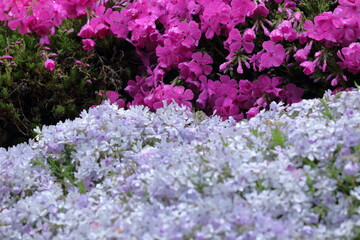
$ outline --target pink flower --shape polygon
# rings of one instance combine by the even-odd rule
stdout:
[[[209,3],[205,5],[205,8],[203,13],[201,16],[201,28],[204,33],[205,31],[205,37],[208,39],[212,39],[215,33],[216,35],[220,35],[221,31],[221,24],[223,25],[227,25],[230,21],[230,13],[231,9],[230,6],[222,1],[217,0]]]
[[[145,105],[149,106],[151,109],[156,110],[163,107],[163,101],[165,100],[167,104],[169,104],[173,101],[180,105],[184,105],[188,107],[190,109],[192,109],[192,105],[189,101],[193,99],[194,95],[192,91],[188,89],[186,89],[182,86],[163,85],[159,85],[158,87],[153,90],[152,91],[149,95],[144,98],[144,101]]]
[[[211,73],[213,60],[210,55],[206,54],[202,54],[201,52],[196,52],[192,54],[192,56],[193,60],[189,62],[184,62],[179,64],[178,67],[180,70],[181,77],[187,82],[194,85],[192,88],[196,89],[198,88],[200,84],[197,80],[200,76],[204,75],[208,75]]]
[[[91,39],[83,39],[82,41],[83,45],[83,49],[90,51],[95,47],[95,41]]]
[[[345,47],[341,49],[341,53],[340,51],[337,52],[337,56],[343,61],[341,62],[337,62],[337,63],[341,68],[346,69],[350,72],[350,73],[355,74],[359,73],[360,69],[360,64],[359,66],[360,58],[360,43],[352,43],[348,46],[350,47]]]
[[[307,58],[309,53],[304,49],[299,49],[294,55],[295,60],[301,63],[305,61],[306,61]]]
[[[308,75],[312,74],[315,70],[315,63],[311,61],[305,61],[301,63],[300,66],[305,68],[304,69],[304,71],[303,69],[304,74]]]
[[[286,93],[284,95],[287,105],[288,104],[296,103],[301,101],[301,97],[303,96],[304,90],[301,88],[296,87],[296,85],[292,83],[290,83],[285,86]]]
[[[114,103],[118,105],[118,107],[123,108],[125,107],[125,101],[123,99],[119,98],[120,94],[114,91],[109,91],[106,93],[108,100],[109,98],[110,104],[114,104]],[[103,101],[102,104],[104,103]]]
[[[269,14],[269,9],[263,4],[265,3],[261,3],[257,5],[252,15],[250,16],[253,17],[258,16],[267,17]]]
[[[119,11],[121,12],[115,11],[111,13],[110,17],[109,15],[110,27],[110,31],[118,38],[120,38],[125,39],[127,36],[129,31],[128,28],[127,22],[128,20],[125,14],[127,12],[123,11]]]
[[[11,9],[12,14],[14,15],[13,19],[8,22],[8,27],[12,30],[16,30],[17,28],[20,34],[25,34],[29,32],[31,32],[30,31],[27,26],[27,20],[28,22],[26,8],[21,8],[15,7],[16,5]]]
[[[271,78],[266,75],[262,75],[258,77],[259,86],[263,89],[261,91],[265,92],[270,94],[271,93],[278,97],[281,90],[281,89],[276,87],[283,82],[281,77],[273,77]]]
[[[340,10],[341,10],[343,16],[345,16],[348,18],[358,18],[359,16],[360,6],[360,2],[356,0],[340,0],[338,1],[340,5],[336,8]],[[335,8],[335,10],[334,13],[336,10]]]
[[[225,48],[226,49],[230,51],[230,55],[226,58],[228,59],[236,53],[236,52],[244,49],[247,54],[248,52],[248,54],[252,52],[255,46],[254,42],[249,42],[247,39],[253,39],[254,35],[253,37],[251,30],[247,30],[246,35],[245,34],[244,32],[244,36],[242,39],[240,32],[237,28],[233,28],[229,33],[229,35],[228,39],[224,42]],[[245,40],[245,35],[246,37],[246,39]]]
[[[253,29],[249,28],[245,30],[243,34],[243,39],[246,41],[253,41],[256,37],[255,31]]]
[[[91,7],[95,2],[95,0],[62,0],[60,4],[67,12],[68,18],[76,18],[82,16],[86,14],[86,8]]]
[[[47,59],[44,64],[46,69],[50,69],[48,70],[52,71],[54,70],[56,65],[55,63],[56,62],[50,59]]]
[[[90,25],[91,25],[93,30],[97,37],[102,38],[103,38],[108,35],[109,31],[109,27],[100,20],[102,19],[96,18],[92,18],[90,21]]]
[[[189,23],[182,21],[184,22],[180,22],[178,26],[179,30],[183,31],[184,35],[186,35],[182,38],[184,38],[181,43],[184,46],[188,48],[190,48],[194,46],[197,46],[199,41],[201,37],[201,30],[199,29],[199,25],[198,23],[194,21],[190,21]]]
[[[281,65],[284,61],[285,59],[285,51],[284,47],[280,44],[276,44],[272,41],[266,41],[262,43],[263,48],[268,52],[261,54],[261,59],[260,68],[264,68],[277,67]]]
[[[183,57],[179,47],[173,43],[170,39],[165,39],[164,42],[163,46],[159,45],[156,49],[156,54],[158,57],[158,65],[164,68],[170,68],[173,66],[177,66],[183,59]]]
[[[336,40],[334,36],[334,32],[339,28],[341,27],[341,23],[340,19],[331,12],[326,12],[319,15],[314,18],[314,23],[307,19],[304,25],[304,29],[306,29],[309,37],[318,41],[324,40],[324,39],[332,42],[336,42]]]
[[[85,24],[81,29],[79,33],[78,32],[78,36],[83,37],[81,38],[86,38],[95,37],[96,35],[94,31],[93,26],[89,24]]]
[[[256,4],[251,0],[233,0],[232,2],[231,0],[232,12],[232,16],[235,20],[236,19],[235,25],[237,25],[239,23],[244,23],[247,16],[251,16],[254,12],[256,7]]]
[[[0,59],[13,59],[13,57],[8,55],[0,57]]]
[[[270,34],[269,36],[271,40],[271,41],[275,42],[279,42],[283,40],[283,35],[279,29],[274,29]]]
[[[250,93],[251,95],[251,92],[253,88],[253,87],[252,83],[248,80],[240,80],[239,83],[239,92],[245,94],[249,95]]]
[[[292,24],[289,20],[285,20],[276,28],[279,29],[281,33],[285,40],[290,42],[294,41],[297,37],[297,32],[293,29]]]
[[[249,109],[246,113],[247,118],[249,119],[255,117],[260,111],[259,107],[253,107]]]

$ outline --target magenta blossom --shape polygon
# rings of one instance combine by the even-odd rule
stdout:
[[[118,93],[114,91],[108,91],[106,94],[106,95],[110,102],[110,104],[115,104],[113,103],[117,104],[120,108],[124,108],[125,106],[125,101],[122,99],[118,97],[120,97],[119,93]],[[102,103],[104,103],[103,101]]]
[[[206,38],[211,39],[213,38],[214,34],[219,35],[220,35],[221,31],[222,25],[227,25],[230,21],[230,13],[231,9],[229,5],[219,0],[215,0],[205,5],[205,8],[203,13],[201,16],[201,28],[204,33]]]
[[[317,65],[312,61],[305,61],[301,63],[300,66],[305,68],[304,69],[304,71],[303,69],[304,74],[309,75],[313,73],[314,73],[315,69],[315,65]]]
[[[183,62],[178,65],[178,67],[180,70],[180,74],[183,79],[187,82],[191,84],[191,88],[195,90],[199,89],[200,83],[198,80],[200,76],[204,75],[208,75],[211,73],[212,69],[211,65],[209,65],[213,63],[213,61],[209,54],[202,54],[201,52],[197,52],[193,54],[192,55],[192,61],[188,62]]]
[[[261,55],[261,60],[260,67],[261,69],[266,68],[277,67],[281,65],[284,62],[285,58],[285,51],[284,47],[280,44],[276,44],[272,41],[265,41],[262,45],[266,52]]]
[[[302,98],[304,92],[305,91],[301,88],[296,87],[296,85],[292,83],[290,83],[285,86],[285,88],[286,92],[283,97],[283,100],[286,100],[286,103],[289,104],[300,102]]]
[[[246,113],[247,118],[249,119],[255,117],[260,111],[259,107],[253,107],[249,109]]]
[[[355,74],[359,73],[360,69],[360,64],[359,66],[360,58],[360,43],[353,43],[348,46],[350,47],[345,47],[341,49],[341,53],[340,51],[337,52],[337,56],[343,61],[341,62],[337,62],[337,63],[341,68],[346,69],[350,72],[350,73]]]
[[[95,47],[95,41],[91,39],[83,39],[82,41],[83,45],[83,49],[90,51]]]
[[[46,69],[50,69],[48,70],[52,71],[54,70],[56,65],[55,61],[54,61],[51,59],[46,59],[45,63],[44,64]]]
[[[186,89],[182,86],[177,86],[167,85],[161,84],[156,88],[147,96],[144,99],[144,101],[145,105],[149,106],[151,109],[156,110],[163,107],[164,106],[163,101],[166,101],[167,104],[169,104],[173,101],[180,105],[184,105],[188,107],[190,109],[192,109],[192,105],[189,101],[193,99],[194,95],[192,91],[188,89]]]
[[[83,37],[81,38],[86,38],[95,37],[96,35],[94,31],[94,30],[93,26],[89,24],[85,24],[81,29],[79,33],[78,32],[78,36]]]
[[[233,0],[232,2],[231,0],[232,12],[232,16],[235,20],[234,19],[235,23],[234,24],[236,25],[240,23],[245,23],[245,19],[247,16],[251,16],[254,12],[256,8],[256,4],[251,0]]]

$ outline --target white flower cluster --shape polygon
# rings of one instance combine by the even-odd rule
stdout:
[[[360,236],[360,90],[333,95],[326,93],[323,99],[306,100],[289,106],[272,103],[269,110],[262,112],[250,120],[237,123],[232,120],[222,121],[217,117],[208,118],[173,104],[152,113],[144,107],[134,107],[129,110],[118,109],[108,103],[83,112],[79,118],[39,129],[37,138],[26,144],[21,144],[7,150],[0,148],[0,239],[72,239],[76,240],[87,239],[237,239],[355,239]]]

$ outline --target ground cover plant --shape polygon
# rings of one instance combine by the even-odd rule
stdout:
[[[39,136],[27,144],[21,144],[8,150],[0,149],[0,205],[0,238],[5,239],[358,239],[360,220],[359,156],[360,152],[360,89],[350,92],[343,92],[333,95],[329,91],[322,99],[304,100],[289,107],[272,102],[269,111],[262,111],[252,119],[239,122],[193,113],[184,106],[180,107],[175,104],[159,109],[153,114],[147,107],[137,106],[125,110],[107,102],[102,105],[83,112],[80,117],[36,130]]]
[[[323,1],[271,0],[165,0],[101,1],[92,0],[16,1],[0,0],[0,22],[8,34],[0,39],[0,43],[6,46],[0,60],[0,109],[7,114],[0,115],[0,124],[25,127],[27,131],[36,125],[35,138],[26,143],[0,150],[0,238],[13,239],[360,239],[360,189],[358,185],[360,148],[360,90],[356,88],[359,74],[360,0]],[[28,101],[29,91],[41,91],[43,87],[57,89],[43,96],[44,103],[35,98],[35,107]],[[66,118],[80,110],[85,108],[78,118],[71,120]],[[45,121],[49,112],[53,121],[64,120],[55,125]],[[27,54],[26,46],[32,46],[36,54]],[[98,99],[89,99],[88,92],[97,93]],[[0,144],[6,133],[0,128]],[[22,35],[23,41],[8,42]],[[71,62],[65,61],[72,52]],[[131,63],[131,68],[122,68]]]

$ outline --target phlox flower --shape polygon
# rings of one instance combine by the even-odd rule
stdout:
[[[306,60],[308,57],[309,52],[308,52],[304,49],[299,49],[294,55],[295,60],[301,63],[305,61],[306,61]]]
[[[50,69],[48,70],[53,71],[55,69],[56,65],[55,61],[54,61],[51,59],[46,59],[45,63],[44,64],[45,68]]]
[[[301,101],[304,92],[305,91],[301,88],[296,87],[296,85],[292,83],[290,83],[285,86],[285,93],[283,97],[283,98],[286,102],[288,104],[296,103]]]
[[[158,57],[158,62],[159,66],[166,68],[170,68],[173,66],[177,66],[183,59],[182,53],[180,52],[180,48],[169,39],[165,39],[164,42],[163,46],[159,45],[156,49],[156,54]]]
[[[266,18],[269,14],[270,11],[269,10],[265,5],[265,4],[261,2],[260,4],[256,5],[254,12],[249,16],[252,17],[257,16],[261,16]]]
[[[208,75],[210,74],[212,70],[212,66],[209,64],[213,64],[213,60],[210,55],[206,54],[202,54],[201,52],[196,52],[192,54],[192,60],[189,62],[183,62],[178,65],[178,67],[180,70],[180,74],[183,79],[187,82],[192,84],[195,85],[195,88],[198,88],[200,83],[196,80],[201,76],[204,75]]]
[[[357,18],[359,17],[360,9],[360,2],[356,0],[339,0],[339,5],[336,10],[335,8],[335,13],[337,9],[339,9],[341,10],[342,17],[343,16],[347,18]]]
[[[46,36],[50,34],[51,30],[54,26],[52,20],[50,19],[38,19],[34,16],[30,16],[29,18],[28,16],[27,27],[33,32],[34,32],[39,36]]]
[[[275,29],[272,31],[271,32],[269,36],[271,41],[275,42],[279,42],[283,40],[283,35],[279,29]]]
[[[62,0],[61,2],[60,0],[60,5],[66,10],[68,18],[76,18],[82,16],[86,14],[86,9],[92,7],[96,2],[96,0]]]
[[[284,62],[285,58],[285,51],[284,47],[280,44],[276,44],[272,41],[264,41],[262,45],[266,52],[261,55],[261,59],[260,68],[264,68],[277,67],[281,65]]]
[[[262,75],[258,77],[259,86],[263,89],[261,90],[267,93],[271,93],[278,97],[281,90],[282,89],[276,87],[283,82],[281,77],[273,77],[271,78],[266,75]]]
[[[129,32],[127,23],[129,20],[126,15],[125,13],[127,12],[123,11],[119,11],[121,12],[115,11],[113,11],[110,15],[108,21],[109,21],[110,29],[110,30],[114,36],[115,35],[117,38],[121,38],[126,39]]]
[[[295,40],[297,37],[297,32],[293,29],[292,24],[289,20],[284,20],[277,28],[270,33],[270,39],[275,42],[278,42],[283,40],[284,39],[287,41],[291,42]]]
[[[110,17],[113,12],[112,8],[105,8],[105,6],[98,6],[94,8],[96,9],[95,10],[96,18],[91,18],[93,19],[97,19],[101,22],[106,24],[110,24],[112,21],[112,19]]]
[[[227,75],[220,76],[220,81],[215,81],[209,80],[204,84],[204,88],[196,101],[199,107],[203,109],[208,108],[212,109],[213,111],[216,110],[216,115],[220,116],[222,119],[226,119],[230,116],[232,116],[237,120],[243,119],[243,115],[240,113],[240,109],[238,105],[237,99],[238,89],[237,91],[238,84],[236,80],[232,79]]]
[[[0,21],[5,21],[9,19],[10,18],[8,14],[7,15],[7,11],[11,8],[11,3],[7,1],[4,1],[0,2]]]
[[[89,24],[86,24],[82,27],[80,31],[77,35],[83,38],[87,38],[94,37],[96,36],[93,26],[88,23]]]
[[[120,108],[124,108],[125,106],[125,101],[123,99],[119,98],[120,96],[118,92],[112,91],[108,91],[106,94],[106,95],[110,102],[110,104],[115,104],[113,103],[117,104]]]
[[[184,105],[188,107],[190,109],[192,109],[192,105],[190,101],[194,98],[194,96],[193,92],[189,89],[185,89],[185,87],[181,86],[176,86],[161,84],[156,88],[147,96],[144,99],[144,103],[152,109],[155,110],[163,107],[164,106],[163,102],[164,100],[169,104],[173,101],[180,105]]]
[[[231,14],[235,22],[235,26],[236,25],[240,23],[244,23],[246,17],[252,15],[256,7],[256,4],[251,0],[234,0],[232,1],[231,2]]]
[[[345,47],[340,50],[337,52],[337,56],[343,61],[341,62],[337,62],[337,63],[341,68],[346,69],[350,72],[350,73],[355,74],[359,73],[360,69],[360,64],[359,66],[360,58],[360,43],[355,42],[357,43],[352,43],[348,46],[350,47]]]
[[[360,18],[359,17],[355,18],[356,17],[352,18],[340,18],[341,23],[341,27],[337,28],[334,32],[334,36],[337,41],[338,42],[342,44],[342,46],[347,46],[353,42],[360,38],[360,33],[359,22]]]
[[[332,42],[336,42],[334,35],[335,30],[341,27],[341,23],[340,19],[331,12],[326,12],[319,15],[314,18],[314,23],[313,23],[309,20],[306,21],[304,25],[304,29],[306,29],[309,37],[314,39],[318,41],[325,40],[327,40]]]
[[[109,31],[109,24],[113,23],[112,18],[111,16],[113,11],[112,12],[111,8],[106,9],[104,6],[100,6],[95,8],[95,12],[97,17],[91,18],[90,22],[89,23],[94,31],[95,34],[100,38],[102,38],[108,35],[109,34],[108,29]],[[85,37],[88,38],[90,37]]]
[[[198,23],[194,21],[190,21],[189,23],[183,21],[181,22],[180,22],[178,26],[179,30],[183,32],[184,34],[183,40],[181,42],[182,45],[188,48],[190,48],[198,45],[198,43],[201,37],[201,30],[199,29],[199,25]]]
[[[103,38],[109,34],[109,27],[103,23],[100,22],[96,23],[93,21],[91,21],[91,24],[94,24],[94,33],[95,33],[97,37],[102,38]]]
[[[260,108],[258,107],[253,107],[249,109],[246,113],[247,118],[250,119],[254,117],[260,112]]]
[[[145,79],[143,77],[137,76],[135,77],[135,81],[133,80],[129,80],[128,83],[127,87],[124,89],[130,96],[135,97],[137,94],[146,95],[149,93],[150,93],[150,87],[145,83]]]
[[[239,93],[251,94],[252,88],[253,90],[253,86],[252,84],[249,80],[240,80],[239,83]]]
[[[8,21],[8,26],[11,30],[15,30],[18,29],[18,30],[20,34],[25,34],[29,32],[30,31],[27,26],[27,15],[26,8],[19,8],[15,6],[13,6],[11,10],[11,12],[13,15],[13,19]]]
[[[220,0],[216,0],[209,3],[205,5],[204,11],[202,15],[201,16],[201,30],[205,33],[205,37],[208,39],[212,39],[214,35],[214,34],[219,35],[220,35],[221,31],[221,25],[227,25],[230,21],[230,13],[231,9],[229,5]]]
[[[225,49],[229,50],[230,54],[231,55],[235,54],[235,52],[239,51],[243,49],[244,49],[247,54],[248,52],[248,54],[252,52],[255,46],[254,42],[249,42],[254,39],[254,33],[249,29],[248,28],[245,35],[245,32],[243,37],[242,38],[240,32],[237,28],[233,28],[229,33],[228,39],[224,42],[224,45]]]
[[[95,47],[95,41],[91,39],[83,39],[82,41],[83,45],[83,49],[90,51]]]
[[[303,74],[310,75],[313,73],[314,73],[316,64],[314,63],[316,62],[310,61],[305,61],[301,63],[300,66],[305,68],[304,69],[303,71],[305,73]]]

